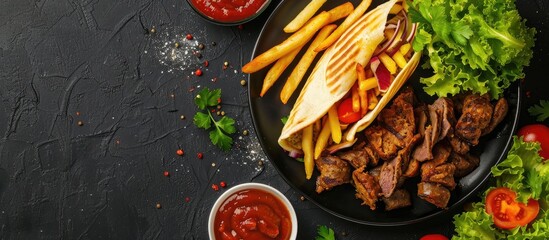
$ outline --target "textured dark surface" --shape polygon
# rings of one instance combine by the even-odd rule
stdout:
[[[335,230],[339,239],[415,239],[426,233],[452,234],[451,212],[430,222],[408,227],[378,228],[359,225],[331,216],[309,202],[299,200],[300,196],[285,183],[264,156],[254,133],[248,108],[246,88],[240,85],[240,80],[247,77],[238,70],[249,59],[261,27],[279,1],[274,1],[262,16],[240,28],[215,26],[200,19],[183,0],[123,0],[119,1],[97,0],[5,0],[0,2],[0,190],[0,239],[207,239],[207,216],[213,203],[223,190],[215,192],[210,186],[224,180],[229,186],[248,181],[268,183],[287,195],[297,211],[299,223],[299,239],[311,239],[315,234],[317,225],[327,225]],[[221,88],[223,92],[223,110],[237,121],[234,148],[226,154],[210,144],[206,131],[196,128],[192,123],[192,117],[197,110],[192,101],[198,88]],[[545,0],[519,1],[518,6],[530,25],[539,30],[535,58],[527,72],[525,91],[531,91],[522,110],[547,95],[543,60],[548,58],[545,45],[548,41],[549,5]],[[193,34],[195,42],[205,43],[202,58],[190,57],[183,71],[181,62],[166,60],[162,54],[174,41],[187,33]],[[198,77],[191,73],[201,67],[205,75]],[[179,147],[186,151],[183,157],[174,154]],[[522,124],[531,122],[527,114],[522,114]],[[197,152],[204,152],[204,159],[197,159]],[[208,68],[201,65],[204,60],[210,61]],[[164,171],[170,171],[170,177],[163,176]],[[243,130],[251,131],[249,135],[242,135]],[[222,68],[225,61],[229,63],[227,69]],[[157,33],[149,32],[154,25]],[[154,206],[161,203],[161,210]]]

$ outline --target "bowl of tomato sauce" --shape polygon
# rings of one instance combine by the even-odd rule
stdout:
[[[295,211],[287,198],[279,191],[271,186],[259,183],[244,183],[233,187],[229,189],[220,196],[213,206],[210,212],[208,227],[209,237],[211,240],[232,239],[268,239],[283,240],[296,239],[297,233],[297,219]]]
[[[238,25],[250,21],[260,15],[268,6],[271,0],[187,0],[192,9],[196,11],[200,16],[213,23],[221,25]]]

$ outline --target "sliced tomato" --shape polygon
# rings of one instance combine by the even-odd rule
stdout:
[[[348,98],[344,100],[343,100],[338,107],[338,115],[339,121],[343,123],[348,124],[356,122],[361,118],[361,114],[360,111],[356,112],[353,111],[352,104],[352,98]]]
[[[532,124],[521,127],[516,135],[523,136],[524,142],[529,142],[536,141],[540,143],[541,147],[539,153],[541,157],[545,159],[549,159],[549,129],[546,125],[540,124]]]
[[[535,219],[539,212],[539,202],[531,198],[526,205],[524,203],[516,202],[516,194],[512,189],[501,187],[491,190],[486,197],[486,212],[491,215],[495,225],[502,229],[512,229],[521,226],[525,226]]]
[[[448,240],[448,237],[445,236],[441,234],[427,234],[420,238],[420,240]]]

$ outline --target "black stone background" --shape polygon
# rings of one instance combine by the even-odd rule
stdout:
[[[238,70],[249,60],[261,27],[279,1],[274,0],[265,14],[240,28],[216,26],[203,20],[192,11],[184,0],[1,0],[0,8],[0,239],[207,239],[207,219],[212,204],[224,190],[214,191],[210,186],[224,180],[229,186],[252,181],[270,184],[285,193],[297,211],[299,223],[298,239],[313,239],[318,225],[327,225],[335,230],[338,239],[416,239],[427,233],[453,234],[452,212],[424,223],[406,227],[372,227],[355,224],[332,216],[307,201],[299,201],[300,196],[283,181],[263,154],[256,138],[248,108],[246,87],[240,86],[240,80],[248,78]],[[546,0],[529,1],[523,0],[517,3],[522,14],[539,32],[534,60],[528,69],[524,88],[530,97],[525,97],[521,117],[521,125],[533,122],[525,111],[528,106],[545,97],[548,85],[543,60],[547,59],[549,4]],[[204,87],[223,89],[223,112],[236,119],[235,147],[229,152],[222,152],[210,144],[206,131],[196,128],[191,121],[196,110],[193,101],[196,91]],[[201,59],[195,58],[187,70],[175,70],[173,65],[159,63],[160,50],[165,42],[173,43],[165,35],[173,36],[192,33],[195,40],[205,44]],[[199,67],[204,71],[203,77],[194,76],[191,72]],[[186,151],[183,157],[174,154],[179,147]],[[208,68],[200,64],[204,60],[210,61]],[[203,152],[205,158],[197,159],[197,152]],[[229,63],[228,69],[222,69],[225,61]],[[156,33],[147,32],[155,25]],[[170,172],[169,178],[163,175],[164,170]],[[245,129],[251,133],[247,136],[242,134]]]

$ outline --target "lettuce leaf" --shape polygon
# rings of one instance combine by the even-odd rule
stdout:
[[[517,201],[526,202],[529,198],[533,198],[539,201],[540,205],[540,212],[535,221],[528,226],[517,228],[507,231],[495,228],[490,215],[485,212],[485,202],[474,203],[471,211],[465,212],[454,216],[454,222],[456,235],[451,239],[549,239],[549,216],[548,212],[549,208],[549,163],[544,162],[538,153],[540,149],[539,143],[535,142],[524,142],[522,137],[513,136],[513,145],[508,153],[507,158],[495,166],[491,170],[495,186],[484,192],[482,199],[485,199],[486,194],[495,187],[507,187],[513,190],[517,193]]]
[[[547,194],[546,188],[549,181],[549,164],[544,164],[543,158],[540,157],[538,153],[540,146],[538,142],[524,142],[522,139],[515,136],[513,145],[506,159],[492,168],[492,173],[497,182],[497,186],[504,186],[513,190],[517,193],[517,197],[519,201],[526,203],[529,198],[539,199],[543,197],[543,194]]]
[[[532,56],[536,30],[525,25],[525,21],[520,16],[513,0],[414,0],[409,11],[412,21],[419,23],[417,33],[412,44],[415,51],[423,51],[429,58],[426,66],[433,70],[433,75],[419,80],[425,85],[424,89],[428,94],[443,97],[470,90],[479,94],[489,93],[492,98],[498,98],[512,82],[524,77],[523,68],[528,65]]]
[[[484,203],[477,203],[473,204],[473,210],[454,216],[454,225],[456,226],[456,230],[457,234],[451,239],[456,240],[473,240],[477,239],[482,240],[502,239],[505,235],[497,230],[493,226],[493,222],[490,215],[489,215],[484,211],[485,207]]]

